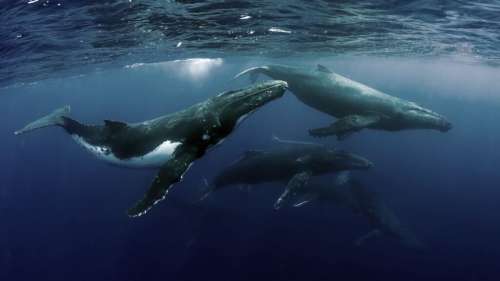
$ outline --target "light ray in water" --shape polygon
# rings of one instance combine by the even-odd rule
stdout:
[[[129,65],[125,66],[125,68],[130,68],[132,69],[142,67],[148,67],[158,69],[170,75],[174,74],[178,76],[183,79],[193,80],[195,81],[202,80],[206,79],[213,70],[222,66],[225,61],[221,58],[191,58],[189,59],[177,60],[160,62],[156,63],[136,63]]]

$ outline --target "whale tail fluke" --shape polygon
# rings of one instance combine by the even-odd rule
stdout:
[[[245,70],[237,74],[233,79],[237,79],[244,75],[249,74],[250,81],[253,83],[254,83],[257,81],[258,77],[258,75],[263,73],[267,70],[265,66],[263,67],[253,67]]]
[[[23,128],[14,132],[15,135],[18,135],[38,129],[51,126],[65,126],[65,117],[69,116],[70,110],[70,105],[65,106],[55,110],[51,113],[32,122],[28,124]]]

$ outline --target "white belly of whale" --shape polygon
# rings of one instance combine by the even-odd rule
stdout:
[[[172,142],[168,140],[162,143],[154,149],[146,154],[141,156],[134,157],[123,159],[118,158],[114,155],[109,147],[92,145],[87,142],[82,138],[78,136],[74,136],[75,141],[81,145],[98,158],[112,164],[132,168],[159,168],[169,160],[171,159],[175,149],[182,143],[178,142]]]

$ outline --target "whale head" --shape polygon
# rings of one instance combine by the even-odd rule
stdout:
[[[359,155],[341,150],[329,150],[326,154],[326,156],[330,164],[330,165],[334,166],[337,170],[362,170],[371,168],[375,165],[371,161]]]
[[[282,96],[285,92],[288,86],[287,82],[277,80],[260,83],[245,89],[225,92],[213,98],[213,102],[212,104],[214,112],[218,112],[220,123],[225,127],[232,128],[250,114],[265,104]]]
[[[430,110],[417,105],[413,103],[407,108],[405,110],[403,120],[404,118],[405,123],[409,124],[411,127],[425,129],[433,129],[438,130],[442,132],[446,132],[452,129],[452,124],[443,116],[437,113]]]
[[[310,150],[305,156],[298,159],[305,167],[314,171],[321,173],[333,171],[354,170],[362,170],[371,168],[375,165],[371,161],[359,155],[341,150],[320,147]]]

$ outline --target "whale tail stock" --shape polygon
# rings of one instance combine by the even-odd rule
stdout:
[[[28,124],[21,129],[14,132],[15,135],[18,135],[35,130],[51,126],[58,126],[65,127],[67,120],[72,120],[67,117],[71,111],[69,105],[67,105],[55,110],[49,114],[38,119]]]

